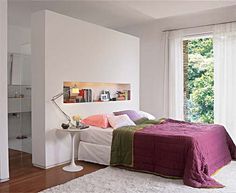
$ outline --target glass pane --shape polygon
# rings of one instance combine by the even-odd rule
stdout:
[[[184,112],[186,121],[194,122],[198,122],[213,123],[214,121],[214,92],[213,88],[214,84],[214,78],[213,49],[213,39],[209,37],[205,38],[198,38],[194,39],[184,40],[183,44],[184,46],[183,53],[184,51],[184,93],[185,101]]]
[[[9,148],[15,150],[24,152],[31,153],[31,111],[31,89],[30,82],[31,78],[30,61],[30,55],[11,53],[8,57],[8,114],[9,136]]]

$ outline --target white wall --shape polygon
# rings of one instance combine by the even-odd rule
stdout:
[[[12,25],[8,25],[8,52],[11,53],[19,53],[30,54],[30,48],[28,48],[30,44],[31,38],[31,29],[29,28],[18,26]]]
[[[45,119],[45,12],[41,12],[32,15],[31,32],[31,48],[32,52],[31,59],[33,65],[31,66],[32,72],[32,130],[32,160],[33,164],[44,167],[46,164],[46,152],[45,147],[46,149],[45,134],[45,124],[46,126]]]
[[[8,135],[7,114],[7,0],[1,0],[0,3],[0,88],[1,92],[0,103],[0,152],[0,182],[3,181],[7,180],[9,177],[8,153]]]
[[[131,83],[131,101],[119,101],[103,103],[63,104],[62,98],[58,99],[60,106],[70,115],[79,114],[83,116],[99,113],[110,113],[117,110],[126,109],[139,109],[139,39],[135,37],[92,24],[52,12],[48,11],[42,11],[37,13],[33,14],[32,23],[32,45],[33,75],[32,86],[33,90],[32,95],[32,108],[33,114],[32,118],[33,124],[33,164],[44,167],[48,167],[70,160],[70,138],[64,134],[56,132],[54,128],[59,128],[61,123],[66,121],[56,107],[51,103],[50,99],[63,90],[63,81],[99,82],[112,83]]]
[[[192,27],[201,25],[212,24],[223,22],[232,21],[236,21],[236,6],[230,7],[197,13],[196,14],[186,15],[158,20],[148,23],[140,25],[132,26],[124,28],[117,30],[127,33],[140,37],[140,108],[153,114],[157,117],[164,117],[164,57],[163,30],[180,28],[187,27]]]

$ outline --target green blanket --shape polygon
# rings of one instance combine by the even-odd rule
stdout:
[[[126,126],[118,128],[113,131],[113,136],[111,150],[111,158],[110,165],[120,165],[132,167],[133,165],[133,143],[134,133],[139,130],[152,125],[161,123],[164,119],[154,120],[149,120],[145,118],[143,118],[135,122],[137,126]]]

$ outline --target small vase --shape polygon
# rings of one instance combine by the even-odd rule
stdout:
[[[76,121],[76,126],[78,129],[81,125],[80,121]]]

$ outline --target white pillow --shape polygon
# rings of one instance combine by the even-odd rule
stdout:
[[[120,128],[118,127],[129,126],[135,126],[135,123],[127,116],[129,115],[123,114],[125,115],[113,116],[108,116],[108,120],[111,126],[115,129]]]
[[[138,111],[137,113],[141,116],[150,120],[152,120],[156,119],[154,116],[146,112],[142,111]]]

